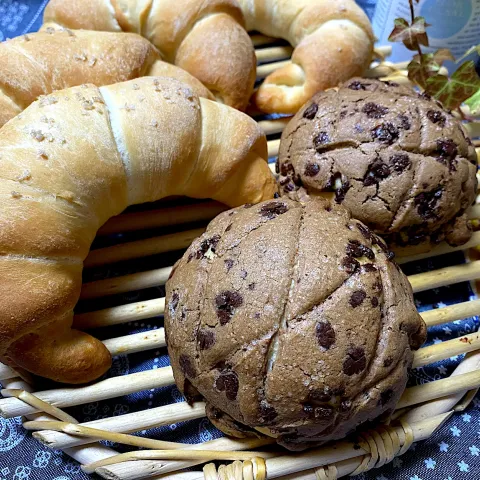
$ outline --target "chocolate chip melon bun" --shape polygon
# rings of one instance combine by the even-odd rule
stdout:
[[[314,96],[289,123],[282,136],[277,169],[280,176],[279,181],[284,192],[289,192],[303,186],[309,194],[323,194],[330,191],[336,202],[348,208],[354,217],[360,220],[386,239],[390,245],[409,246],[423,243],[427,247],[444,239],[453,246],[465,243],[472,236],[465,211],[474,201],[476,194],[476,152],[459,121],[443,109],[439,103],[406,87],[370,79],[352,79],[337,90],[322,92]]]
[[[211,222],[205,234],[196,240],[177,264],[167,284],[165,324],[169,354],[177,386],[189,398],[203,399],[207,404],[207,413],[211,421],[227,434],[239,437],[260,434],[270,435],[289,449],[302,449],[344,436],[363,423],[392,412],[405,387],[413,349],[418,349],[425,339],[425,325],[415,308],[409,283],[394,261],[384,242],[358,221],[352,219],[345,208],[323,199],[300,201],[283,198],[254,205],[247,205],[223,213]]]

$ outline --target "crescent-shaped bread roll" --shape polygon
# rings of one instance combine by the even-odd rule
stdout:
[[[101,86],[125,81],[143,76],[166,76],[178,79],[190,86],[197,95],[211,99],[215,98],[200,81],[182,69],[162,61],[159,51],[149,42],[140,35],[104,32],[82,31],[48,28],[44,31],[30,34],[0,43],[0,127],[23,110],[41,95],[45,95],[57,90],[88,83]]]
[[[335,86],[353,76],[361,75],[368,66],[372,58],[374,38],[369,20],[360,7],[352,0],[239,0],[246,19],[248,30],[257,30],[266,35],[287,40],[295,48],[292,57],[292,61],[267,77],[254,96],[255,105],[262,111],[295,114],[303,104],[317,92]]]
[[[252,93],[256,75],[256,63],[253,45],[244,27],[243,15],[236,0],[164,0],[160,1],[146,0],[51,0],[46,7],[44,14],[44,24],[54,23],[68,28],[138,33],[151,41],[159,50],[165,60],[186,70],[201,81],[211,91],[220,102],[241,110],[245,110]]]
[[[276,191],[276,184],[267,164],[267,148],[265,136],[253,119],[229,107],[196,96],[189,87],[173,79],[160,77],[147,77],[104,87],[86,85],[63,90],[41,98],[0,129],[0,359],[9,364],[60,382],[81,383],[95,380],[110,367],[110,355],[102,343],[90,336],[72,329],[73,309],[79,297],[82,280],[82,267],[98,227],[130,205],[153,201],[169,196],[183,195],[195,198],[212,198],[231,206],[258,202],[272,197]]]

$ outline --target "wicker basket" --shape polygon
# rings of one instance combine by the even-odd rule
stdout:
[[[62,450],[82,464],[85,472],[95,472],[108,479],[132,480],[143,478],[200,479],[267,479],[332,480],[348,474],[357,474],[382,465],[405,453],[413,442],[426,439],[454,413],[467,407],[480,383],[480,336],[476,333],[422,348],[414,356],[414,366],[419,367],[463,353],[468,353],[450,377],[406,389],[401,399],[392,423],[372,431],[362,431],[354,441],[346,440],[300,454],[289,454],[282,450],[260,449],[271,443],[268,439],[234,440],[223,438],[192,446],[133,436],[128,433],[177,422],[201,418],[206,414],[203,402],[191,406],[183,402],[81,424],[58,408],[99,401],[149,389],[172,385],[173,377],[170,367],[109,378],[89,386],[56,389],[33,393],[29,375],[0,364],[0,380],[4,387],[2,393],[6,398],[0,400],[0,414],[6,417],[24,416],[26,428],[37,431],[34,435],[45,445]],[[137,211],[124,214],[109,221],[99,232],[99,236],[149,229],[166,229],[170,232],[157,237],[127,242],[93,250],[85,262],[87,268],[184,249],[204,231],[206,223],[226,207],[214,202],[202,202],[163,207],[158,210]],[[76,315],[75,322],[77,328],[88,329],[147,319],[164,314],[164,297]],[[82,292],[82,302],[92,302],[101,297],[164,285],[172,267],[158,269],[85,283]],[[480,260],[472,254],[469,262],[409,276],[414,293],[466,281],[480,280]],[[149,331],[103,341],[113,355],[153,350],[166,346],[163,329]],[[267,37],[254,35],[253,38],[259,63],[258,74],[259,80],[289,60],[292,49]],[[480,299],[421,313],[429,327],[480,314]],[[370,77],[391,79],[399,83],[408,83],[404,64],[393,65],[385,60],[390,48],[382,47],[376,50],[377,57],[368,73]],[[288,119],[272,116],[267,118],[256,117],[268,136],[269,155],[272,159],[278,154],[279,136]],[[468,244],[455,249],[443,243],[427,254],[399,259],[399,263],[440,255],[458,250],[466,251],[480,245],[480,232],[475,232]],[[131,445],[145,450],[119,455],[112,449],[96,442],[101,439]],[[201,465],[212,460],[235,461],[227,466],[207,465],[204,470],[184,471],[186,467]],[[471,123],[467,126],[473,137],[480,137],[480,123]],[[480,205],[472,207],[469,218],[480,219]],[[186,231],[183,227],[175,233],[175,228],[193,222],[201,227]]]

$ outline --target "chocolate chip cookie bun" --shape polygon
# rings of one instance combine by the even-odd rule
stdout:
[[[207,415],[214,424],[227,434],[239,437],[260,434],[272,436],[289,449],[299,450],[344,436],[363,423],[392,412],[405,387],[413,349],[418,349],[425,339],[426,328],[413,303],[411,287],[382,240],[340,206],[320,198],[301,202],[284,198],[226,211],[211,222],[205,234],[196,240],[177,264],[167,284],[165,323],[168,349],[177,386],[189,398],[201,398],[207,403]]]
[[[354,217],[362,221],[392,244],[402,247],[423,244],[424,250],[445,239],[450,245],[461,245],[471,237],[466,211],[474,201],[476,194],[476,152],[459,122],[437,102],[406,87],[369,79],[352,79],[337,90],[332,90],[315,95],[290,122],[282,136],[277,168],[283,192],[290,192],[302,186],[311,194],[330,192],[336,202],[348,208]]]

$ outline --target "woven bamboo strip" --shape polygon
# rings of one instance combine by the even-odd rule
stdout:
[[[195,238],[201,235],[206,230],[203,228],[199,228],[190,230],[148,239],[131,242],[124,244],[119,244],[109,247],[92,250],[85,260],[84,265],[87,268],[138,258],[146,256],[145,252],[147,251],[149,255],[153,255],[187,248]]]
[[[255,48],[265,45],[267,45],[275,42],[277,39],[260,34],[255,34],[250,36],[253,44]]]
[[[89,463],[97,461],[116,455],[116,451],[100,444],[95,444],[79,447],[67,448],[63,451],[75,460],[81,464]],[[21,389],[27,391],[31,391],[32,389],[31,385],[20,379],[10,379],[2,382],[4,387],[10,389]],[[40,421],[49,421],[54,420],[54,418],[43,413],[41,414],[37,414],[27,415],[28,420],[29,419]]]
[[[291,62],[290,60],[281,60],[283,61],[279,61],[258,66],[256,71],[257,79],[263,79],[272,73],[276,70],[285,66],[287,66],[292,63]]]
[[[78,328],[90,328],[110,325],[143,319],[162,314],[165,307],[163,298],[142,302],[134,303],[83,314],[75,317],[75,326]],[[480,277],[480,260],[473,262],[422,273],[414,275],[408,277],[414,292],[420,292],[430,289],[476,279]]]
[[[108,399],[144,390],[166,386],[173,384],[173,375],[170,367],[155,369],[107,379],[88,386],[69,388],[60,388],[35,393],[40,399],[60,408]],[[9,418],[38,412],[38,410],[15,398],[5,398],[0,400],[0,415]]]
[[[281,133],[286,126],[288,124],[292,117],[283,117],[278,119],[270,120],[264,120],[257,122],[262,129],[266,135],[269,135]]]
[[[397,409],[401,409],[413,405],[444,397],[445,396],[470,389],[477,388],[480,386],[480,371],[477,370],[438,380],[433,381],[406,389],[397,405]]]
[[[18,374],[13,369],[6,365],[0,363],[0,381],[7,380],[13,378],[18,377]]]
[[[99,229],[96,235],[107,235],[132,231],[183,224],[205,220],[210,220],[227,208],[226,206],[218,202],[211,201],[187,205],[181,205],[153,210],[122,214],[111,219]]]
[[[111,325],[126,323],[130,321],[138,321],[164,314],[165,304],[165,298],[160,298],[141,302],[122,305],[93,312],[86,313],[75,316],[74,323],[76,329],[88,329]]]
[[[278,155],[280,143],[280,139],[276,139],[278,140],[271,140],[267,142],[268,148],[268,158],[275,157]]]
[[[109,418],[84,423],[80,426],[121,433],[130,433],[188,420],[202,418],[205,414],[205,403],[197,402],[191,407],[185,402],[180,402],[175,404]],[[409,405],[419,404],[437,398],[476,387],[480,379],[480,371],[462,373],[453,377],[428,383],[417,387],[411,387],[406,389],[397,407],[399,409]],[[40,432],[35,432],[34,436],[45,445],[51,448],[60,449],[68,448],[94,442],[94,438],[80,438],[61,432],[45,430]]]
[[[415,352],[413,366],[414,368],[423,366],[454,356],[480,349],[480,333],[476,332],[461,337],[424,347]]]
[[[402,418],[409,422],[413,422],[425,419],[442,412],[453,409],[467,392],[465,389],[453,394],[444,396],[428,403],[409,410]],[[453,378],[459,375],[470,372],[480,371],[480,352],[474,352],[467,354],[463,361],[458,365],[450,377]]]
[[[421,312],[421,315],[428,327],[448,323],[454,321],[463,319],[480,314],[480,299],[468,301],[444,307]]]
[[[480,277],[480,261],[475,261],[473,262],[454,266],[409,276],[409,280],[415,293],[423,291],[466,281],[470,281]]]
[[[470,137],[475,138],[480,137],[480,123],[478,122],[469,122],[464,124],[464,126],[468,133]]]
[[[172,269],[171,266],[150,271],[136,273],[129,275],[101,280],[84,284],[81,293],[81,299],[87,299],[98,298],[104,296],[127,292],[164,285],[168,279]]]
[[[356,458],[356,462],[351,462],[352,468],[348,473],[353,472],[360,464],[363,456],[369,452],[353,443],[344,441],[299,454],[289,454],[267,460],[267,467],[268,479],[283,477],[285,475],[292,475],[290,479],[297,479],[299,472],[341,461]],[[126,480],[135,480],[143,478],[150,478],[161,479],[157,475],[172,472],[172,466],[165,462],[158,461],[149,463],[148,468],[139,468],[136,462],[129,462],[125,464],[112,465],[95,471],[105,477]],[[412,424],[413,440],[418,441],[428,438],[452,413],[448,413],[418,423]],[[401,444],[406,440],[402,428],[396,429]]]

